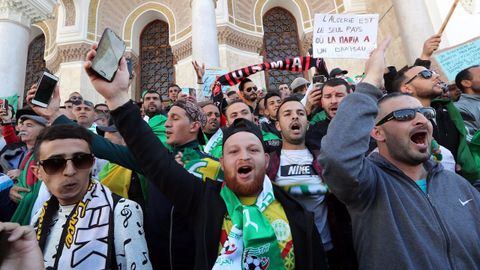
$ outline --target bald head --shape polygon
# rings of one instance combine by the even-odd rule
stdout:
[[[406,108],[414,108],[423,107],[419,100],[412,96],[408,94],[397,92],[394,93],[390,94],[383,97],[378,101],[378,114],[375,120],[375,124],[376,123],[393,111]]]

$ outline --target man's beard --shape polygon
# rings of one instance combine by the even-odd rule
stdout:
[[[156,115],[161,114],[162,110],[161,112],[161,109],[157,108],[154,110],[149,110],[148,107],[146,111],[145,109],[145,114],[149,117],[151,118],[152,117]]]
[[[254,181],[251,182],[247,184],[246,183],[242,183],[236,179],[234,175],[226,173],[225,171],[224,179],[225,177],[225,182],[232,192],[233,192],[238,196],[253,196],[259,194],[262,189],[265,176],[264,172],[254,176]]]

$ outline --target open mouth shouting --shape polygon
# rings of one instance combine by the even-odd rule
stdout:
[[[290,126],[290,131],[291,129],[293,133],[300,133],[301,131],[301,129],[302,125],[298,122],[297,121],[293,122]]]
[[[250,178],[251,178],[253,171],[253,166],[249,164],[243,164],[237,168],[237,174],[238,178],[242,179],[243,180],[247,180]]]
[[[421,130],[416,130],[418,131],[413,131],[410,136],[410,139],[412,143],[416,145],[419,150],[419,151],[423,152],[427,151],[429,146],[428,143],[428,135],[427,131]]]

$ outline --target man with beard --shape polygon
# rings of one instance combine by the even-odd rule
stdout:
[[[480,217],[480,194],[462,177],[444,169],[438,164],[430,160],[430,146],[432,138],[432,125],[430,121],[435,117],[435,109],[423,106],[417,98],[403,94],[392,94],[378,100],[382,96],[383,74],[385,67],[385,52],[388,42],[382,43],[372,54],[366,65],[366,74],[363,82],[358,84],[355,92],[344,98],[343,104],[331,123],[327,134],[323,139],[319,160],[323,168],[323,176],[330,190],[342,201],[346,204],[352,218],[354,243],[360,269],[476,269],[480,263],[480,247],[477,240],[480,235],[480,229],[477,221]],[[371,134],[377,141],[379,152],[365,156]]]
[[[332,194],[328,194],[328,189],[321,177],[321,167],[317,160],[318,151],[314,151],[306,146],[305,137],[309,126],[305,107],[296,97],[287,97],[278,108],[276,126],[282,136],[282,150],[270,153],[270,163],[267,173],[269,177],[277,185],[281,187],[297,200],[308,210],[314,213],[315,224],[320,234],[324,249],[327,255],[330,269],[355,269],[355,256],[352,245],[350,220],[346,208]],[[339,237],[333,238],[333,233]]]
[[[461,114],[468,132],[467,140],[470,141],[475,133],[480,127],[480,65],[476,65],[465,69],[459,72],[456,76],[455,80],[456,84],[463,94],[461,94],[460,99],[454,104],[459,110]]]
[[[163,113],[162,102],[162,98],[160,94],[156,91],[150,90],[145,93],[143,98],[143,102],[142,106],[145,114],[148,118],[147,122],[157,136],[162,142],[162,143],[168,147],[166,143],[166,133],[164,125],[167,119],[167,117],[161,113]]]
[[[253,111],[251,107],[241,101],[234,101],[226,108],[225,112],[227,120],[227,127],[233,123],[235,119],[239,118],[243,118],[255,123]],[[222,155],[222,146],[223,130],[221,127],[211,138],[205,147],[205,152],[212,156],[219,159]],[[276,135],[270,132],[262,131],[262,135],[267,153],[273,152],[280,148],[281,144],[281,139]]]
[[[421,66],[407,67],[399,71],[397,77],[393,83],[393,90],[408,94],[418,99],[423,106],[430,106],[434,108],[436,112],[435,118],[430,120],[433,126],[433,136],[438,143],[448,149],[453,155],[458,166],[457,171],[464,177],[473,182],[480,179],[480,168],[476,164],[468,147],[466,139],[466,132],[465,125],[459,112],[451,100],[447,99],[434,99],[441,96],[443,92],[443,83],[440,79],[438,74]]]
[[[280,132],[276,129],[277,113],[278,109],[282,101],[281,97],[279,92],[275,91],[269,91],[263,100],[264,106],[265,107],[264,114],[266,118],[264,122],[261,122],[261,126],[264,131],[272,133],[281,138]]]
[[[210,101],[206,101],[202,103],[200,103],[200,105],[204,113],[207,118],[207,122],[203,130],[203,131],[208,140],[209,139],[215,134],[220,127],[220,112],[217,106],[216,106]]]
[[[75,115],[76,121],[79,125],[95,133],[96,133],[96,124],[95,122],[96,114],[94,110],[94,104],[91,102],[83,99],[79,99],[73,102],[73,114]]]
[[[250,79],[246,78],[240,82],[238,87],[239,91],[239,98],[249,106],[255,111],[257,104],[257,92],[258,88],[257,87]]]
[[[326,118],[319,121],[315,121],[315,123],[310,125],[306,135],[306,142],[309,147],[313,150],[320,150],[320,142],[323,137],[326,133],[331,120],[333,119],[340,104],[344,97],[348,95],[351,91],[350,85],[344,80],[339,78],[334,78],[326,81],[323,85],[321,89],[316,91],[320,91],[320,102],[326,116]]]
[[[225,131],[223,139],[223,157],[220,161],[225,174],[224,184],[217,181],[199,181],[173,160],[168,152],[152,133],[147,125],[140,120],[138,108],[129,100],[128,89],[128,74],[125,59],[120,60],[120,67],[113,82],[109,83],[99,78],[91,69],[91,61],[95,54],[95,44],[87,55],[85,68],[95,88],[107,101],[120,132],[148,178],[167,196],[180,211],[190,217],[187,222],[194,232],[194,253],[195,269],[248,269],[254,267],[277,269],[326,269],[322,247],[310,213],[306,211],[295,201],[291,199],[280,189],[272,185],[265,173],[268,162],[268,156],[264,150],[263,140],[260,129],[251,122],[243,119],[236,120]]]

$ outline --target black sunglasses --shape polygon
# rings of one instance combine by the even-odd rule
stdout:
[[[436,113],[434,109],[430,107],[422,107],[420,108],[402,109],[394,111],[388,114],[378,122],[377,122],[376,126],[379,126],[387,122],[392,120],[401,121],[409,121],[414,119],[416,115],[417,112],[421,113],[426,118],[429,120],[435,119]]]
[[[48,175],[56,174],[64,170],[66,166],[68,160],[71,160],[76,169],[86,169],[92,166],[94,161],[94,156],[90,153],[77,153],[71,158],[67,159],[59,157],[56,157],[39,161],[39,163],[43,168]]]
[[[417,74],[405,83],[405,84],[409,84],[410,83],[419,76],[420,76],[424,79],[429,79],[437,72],[435,72],[431,70],[425,69],[427,70],[423,70]]]
[[[110,111],[108,110],[95,109],[95,112],[100,113],[109,114]]]
[[[250,87],[245,89],[244,91],[247,92],[251,92],[253,89],[253,91],[257,91],[258,88],[255,86],[254,87]]]

